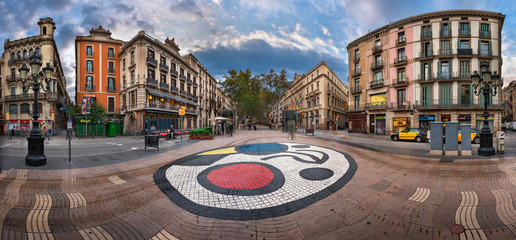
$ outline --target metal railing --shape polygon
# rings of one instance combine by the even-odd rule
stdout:
[[[422,75],[418,74],[418,77],[414,80],[419,83],[429,82],[433,82],[435,79],[435,78],[434,74],[430,74],[421,76]]]
[[[432,50],[429,50],[425,51],[419,53],[419,58],[429,58],[433,57],[433,52]]]
[[[193,85],[194,88],[197,88],[198,86],[198,84],[194,82]]]
[[[383,68],[383,64],[381,60],[377,60],[372,63],[371,64],[371,69],[374,70],[378,69]]]
[[[492,54],[492,50],[485,50],[485,49],[483,50],[479,48],[478,51],[478,56],[486,57],[490,57],[494,56]]]
[[[483,108],[484,106],[484,102],[477,99],[472,100],[466,99],[452,99],[442,98],[444,99],[440,99],[422,100],[416,101],[414,107],[417,108],[462,108],[466,107],[475,108]],[[498,108],[503,106],[500,104],[495,104],[489,103],[488,106],[491,107],[496,107]]]
[[[372,49],[373,54],[375,54],[382,51],[382,45],[375,45]]]
[[[21,78],[19,74],[15,74],[17,75],[7,75],[6,77],[6,81],[9,82],[20,80],[21,80]]]
[[[399,64],[405,64],[407,63],[407,59],[405,55],[402,56],[397,58],[394,58],[394,64],[398,65]]]
[[[162,88],[169,89],[169,84],[168,84],[164,82],[160,82],[159,84],[161,89]]]
[[[411,110],[411,103],[407,101],[403,101],[405,102],[393,102],[389,103],[389,109],[396,111],[396,110],[400,111],[405,110]]]
[[[170,88],[171,91],[177,94],[179,93],[179,89],[173,86]]]
[[[169,71],[169,68],[166,64],[160,63],[160,65],[159,65],[161,70],[163,70],[167,72]]]
[[[108,68],[108,73],[111,74],[115,74],[115,69],[113,68]]]
[[[180,77],[181,81],[186,81],[186,76],[182,74],[180,74]]]
[[[406,37],[404,36],[400,36],[402,37],[398,37],[396,43],[397,47],[398,46],[406,44]]]
[[[462,29],[464,30],[459,30],[459,36],[469,36],[470,34],[470,33],[469,29]]]
[[[95,85],[93,84],[86,84],[85,87],[85,91],[95,91]]]
[[[451,49],[440,49],[438,50],[439,56],[452,56],[452,54]]]
[[[186,91],[180,90],[180,95],[182,96],[186,96],[187,95]]]
[[[176,70],[172,69],[170,71],[171,75],[177,77],[178,76],[178,72]]]
[[[378,109],[387,108],[387,102],[385,101],[379,101],[381,102],[376,102],[366,103],[366,109]]]
[[[191,85],[193,84],[193,81],[191,79],[187,79],[187,83]]]
[[[441,30],[440,33],[440,37],[451,37],[451,30],[449,29],[445,29],[447,30]]]
[[[6,95],[4,98],[5,101],[12,101],[29,100],[33,100],[34,98],[34,93],[23,93],[25,94],[10,95]],[[38,93],[38,99],[57,99],[57,93]]]
[[[481,29],[480,33],[480,37],[491,37],[491,31],[490,30],[488,31],[482,31]]]
[[[352,74],[353,78],[355,76],[361,75],[361,73],[360,68],[356,69],[355,69],[354,73]]]
[[[152,78],[148,78],[146,79],[147,83],[147,84],[154,85],[158,86],[156,85],[158,85],[158,81]]]
[[[356,86],[352,88],[350,88],[350,92],[353,94],[359,93],[361,92],[361,88],[359,84],[358,86]]]
[[[472,49],[464,49],[460,48],[458,49],[457,50],[457,54],[460,55],[472,55]]]
[[[445,73],[439,72],[437,75],[436,80],[451,80],[453,79],[452,72],[449,72]]]
[[[147,63],[152,65],[157,66],[158,61],[156,59],[149,57],[146,58]]]
[[[421,39],[425,39],[432,38],[432,34],[431,31],[423,31],[421,34]]]
[[[381,80],[375,80],[371,82],[370,83],[370,88],[380,88],[384,86],[384,81],[383,79]]]
[[[107,90],[109,92],[116,92],[116,86],[112,86],[108,85]]]
[[[408,85],[409,81],[407,77],[401,77],[403,78],[398,78],[393,80],[393,85],[396,86]]]

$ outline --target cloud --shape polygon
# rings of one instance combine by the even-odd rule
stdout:
[[[197,18],[191,20],[193,21],[197,19],[201,19],[205,17],[204,16],[202,12],[198,6],[197,5],[195,1],[191,0],[183,0],[177,3],[173,3],[170,7],[170,11],[181,14],[188,14],[196,17]]]
[[[279,12],[291,13],[295,12],[296,8],[294,4],[294,0],[283,0],[279,1],[275,0],[262,0],[258,1],[254,0],[240,0],[240,5],[248,9],[256,10],[255,15],[261,15],[276,14]]]
[[[324,25],[320,24],[318,25],[320,26],[322,31],[324,35],[329,36],[331,35],[328,29],[328,27],[327,29]]]

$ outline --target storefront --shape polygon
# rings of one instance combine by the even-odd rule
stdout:
[[[20,120],[20,131],[25,132],[29,132],[30,130],[30,120]]]
[[[349,118],[349,129],[348,131],[356,133],[362,133],[366,131],[366,117],[365,113],[360,113],[358,114],[350,114],[348,118]]]
[[[484,125],[484,119],[482,115],[483,114],[477,114],[476,117],[476,128],[477,130],[481,130]],[[494,114],[490,114],[488,118],[489,127],[491,131],[492,132],[493,132],[494,126]]]
[[[393,123],[393,133],[398,133],[404,129],[404,128],[409,127],[410,127],[410,118],[394,118],[392,119]]]
[[[451,121],[451,115],[441,115],[441,121],[444,122]]]
[[[468,115],[460,114],[458,118],[459,125],[464,124],[471,124],[471,115]]]
[[[172,126],[173,124],[175,129],[179,129],[178,120],[179,116],[177,114],[173,114],[157,111],[147,110],[145,113],[145,119],[144,117],[145,125],[145,130],[149,132],[149,131],[152,132],[156,131],[161,132],[165,131],[171,128],[171,124]]]
[[[419,118],[419,128],[425,131],[428,131],[430,128],[430,122],[436,121],[435,120],[435,115],[420,115]]]

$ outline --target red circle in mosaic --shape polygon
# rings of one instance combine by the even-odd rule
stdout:
[[[256,189],[261,188],[268,185],[273,180],[274,176],[271,170],[264,166],[257,164],[236,164],[227,166],[214,170],[207,175],[207,179],[213,184],[219,187],[230,189],[237,189],[241,190]]]

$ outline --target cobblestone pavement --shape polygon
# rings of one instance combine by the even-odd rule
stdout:
[[[276,131],[239,131],[232,137],[218,137],[211,141],[201,141],[173,150],[131,161],[90,168],[51,170],[12,169],[0,173],[0,239],[256,239],[516,239],[516,234],[516,158],[461,158],[451,162],[440,162],[436,158],[411,157],[362,149],[325,140],[296,135],[295,140],[287,140],[287,134]]]

